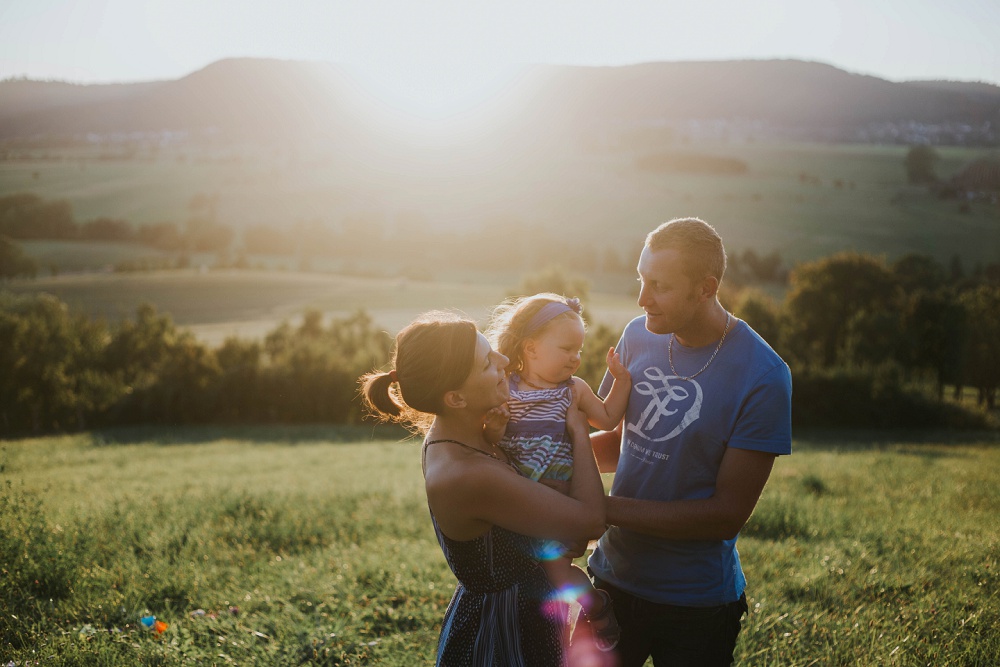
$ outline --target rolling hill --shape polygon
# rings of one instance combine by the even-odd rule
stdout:
[[[973,128],[992,127],[994,141],[1000,121],[1000,87],[978,82],[893,82],[870,76],[850,73],[822,63],[787,60],[764,61],[664,62],[614,67],[534,66],[495,100],[496,108],[511,109],[506,116],[491,114],[491,123],[512,123],[526,132],[603,131],[701,119],[752,122],[776,132],[790,131],[836,138],[877,123],[959,124]],[[341,67],[326,63],[228,58],[177,80],[127,84],[77,85],[68,83],[15,80],[0,81],[0,139],[35,137],[57,138],[150,132],[211,133],[240,140],[256,138],[299,142],[322,138],[355,140],[377,130],[378,118],[388,112]]]

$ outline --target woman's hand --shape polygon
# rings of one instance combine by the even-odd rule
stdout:
[[[566,419],[567,432],[574,443],[584,441],[589,445],[589,438],[590,430],[587,415],[578,407],[579,401],[574,401],[567,410]]]
[[[505,432],[507,423],[510,417],[509,409],[506,403],[491,409],[486,415],[483,433],[486,440],[492,444],[495,444],[501,440]]]

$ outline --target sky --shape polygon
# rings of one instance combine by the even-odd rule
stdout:
[[[996,0],[754,0],[598,0],[287,0],[281,3],[241,0],[0,0],[0,79],[23,77],[94,83],[177,79],[225,57],[259,57],[341,63],[371,92],[396,105],[431,112],[468,104],[501,86],[525,64],[611,66],[658,61],[792,58],[826,63],[849,71],[893,80],[942,79],[1000,83],[1000,3]]]

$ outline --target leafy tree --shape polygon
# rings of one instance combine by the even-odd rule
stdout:
[[[143,225],[139,227],[136,234],[139,242],[152,247],[163,250],[178,250],[184,247],[184,239],[176,224],[171,222],[161,222],[148,225]]]
[[[0,301],[0,430],[7,432],[58,430],[85,427],[90,416],[107,408],[120,394],[121,388],[114,378],[94,363],[107,340],[107,331],[103,323],[70,314],[65,304],[54,297],[44,294],[30,297],[3,297]]]
[[[962,301],[968,311],[968,343],[964,375],[969,385],[976,387],[979,393],[979,403],[993,409],[996,404],[996,393],[1000,380],[1000,300],[1000,286],[982,285],[962,295]]]
[[[733,313],[748,324],[766,341],[773,347],[778,346],[781,329],[781,310],[777,303],[765,293],[755,289],[745,289],[740,292],[732,308]]]
[[[0,197],[0,234],[19,239],[63,239],[74,238],[78,232],[70,204],[67,200],[46,201],[37,195],[24,193]]]
[[[952,290],[939,289],[934,291],[917,290],[907,296],[902,309],[903,364],[910,369],[929,369],[934,375],[939,399],[943,397],[944,383],[961,384],[962,360],[967,331],[967,313],[963,303]]]
[[[101,217],[84,223],[80,226],[79,235],[82,240],[116,241],[132,241],[135,235],[131,225],[125,220]]]
[[[103,364],[105,368],[117,374],[124,385],[132,390],[147,388],[155,382],[161,371],[171,360],[171,351],[181,336],[169,315],[160,315],[152,304],[144,303],[138,307],[135,320],[125,320],[117,327],[103,353]]]
[[[800,361],[830,367],[842,362],[849,322],[858,311],[875,312],[889,308],[898,297],[897,283],[882,261],[869,255],[847,252],[796,267],[790,274],[790,289],[786,298],[787,325],[784,330],[782,348]]]
[[[904,161],[908,182],[912,184],[924,184],[933,183],[938,180],[934,170],[935,163],[939,160],[939,155],[932,147],[925,145],[918,145],[910,148]]]
[[[225,339],[223,344],[216,352],[216,357],[221,373],[216,399],[215,417],[223,421],[247,422],[262,421],[266,412],[265,398],[261,391],[263,348],[261,342],[244,340],[234,337]]]
[[[350,317],[333,319],[327,328],[323,328],[321,314],[314,310],[306,313],[298,330],[285,322],[265,338],[264,348],[269,359],[263,373],[263,387],[269,419],[282,421],[329,422],[353,421],[361,416],[360,406],[356,400],[356,379],[362,374],[387,362],[392,341],[389,335],[376,329],[369,315],[361,310]]]
[[[37,275],[38,269],[37,262],[26,255],[18,244],[4,236],[0,236],[0,279],[24,276],[32,279]]]
[[[196,340],[192,334],[185,332],[171,346],[169,357],[170,363],[163,367],[156,381],[147,391],[151,399],[147,405],[155,406],[154,413],[158,421],[170,423],[205,423],[213,420],[215,416],[216,393],[222,372],[214,353]]]
[[[879,309],[874,311],[858,310],[848,320],[845,333],[842,363],[872,368],[879,367],[889,362],[900,362],[899,356],[903,353],[900,345],[902,324],[899,312],[894,309]]]
[[[946,282],[945,268],[931,256],[911,253],[903,256],[896,260],[891,266],[891,271],[904,292],[910,293],[919,289],[933,291],[943,286]]]

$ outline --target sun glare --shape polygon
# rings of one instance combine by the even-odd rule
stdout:
[[[440,121],[472,112],[487,105],[518,77],[521,68],[514,66],[475,69],[471,67],[447,66],[394,67],[348,66],[349,70],[368,93],[393,110],[416,120]]]

